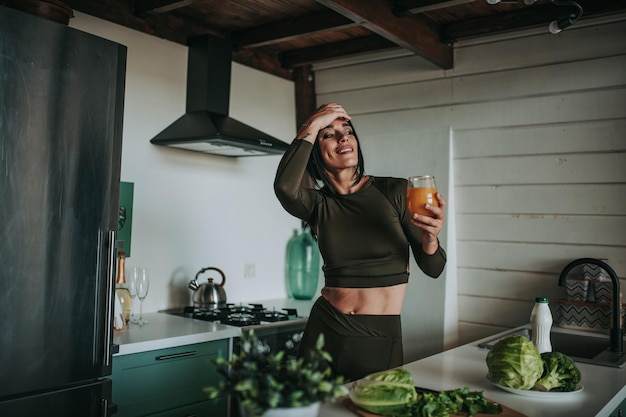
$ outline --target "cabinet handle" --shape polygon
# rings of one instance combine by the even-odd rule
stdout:
[[[162,355],[158,356],[155,358],[157,361],[166,360],[184,357],[193,356],[197,355],[197,351],[187,351],[189,352],[184,352],[173,354],[166,355]]]

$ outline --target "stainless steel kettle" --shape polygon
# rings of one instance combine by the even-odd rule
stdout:
[[[189,284],[190,289],[194,290],[193,299],[194,307],[207,308],[218,308],[226,305],[227,298],[224,288],[223,289],[226,280],[224,272],[216,267],[207,267],[200,270]],[[208,278],[208,283],[198,284],[198,277],[203,273],[210,270],[214,270],[221,274],[222,280],[219,284],[215,283],[213,278]]]

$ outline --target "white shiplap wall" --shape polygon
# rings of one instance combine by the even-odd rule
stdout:
[[[420,277],[408,297],[403,320],[408,360],[426,355],[436,346],[450,347],[527,321],[535,296],[563,297],[565,291],[557,285],[558,272],[571,260],[586,256],[605,258],[623,280],[626,274],[626,16],[612,20],[581,22],[557,35],[537,30],[455,45],[455,69],[443,71],[419,58],[402,52],[383,53],[365,58],[340,61],[316,67],[317,103],[335,101],[343,104],[352,115],[364,149],[367,169],[371,174],[404,176],[428,171],[441,178],[437,185],[454,204],[448,208],[448,224],[443,241],[452,258],[442,282],[436,284]],[[455,292],[453,302],[441,307],[450,290]]]

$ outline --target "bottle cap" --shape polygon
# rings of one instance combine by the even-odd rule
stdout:
[[[535,302],[542,303],[549,303],[549,298],[545,297],[537,297],[536,299],[535,297]]]

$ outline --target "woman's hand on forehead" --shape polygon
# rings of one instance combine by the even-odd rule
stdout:
[[[310,123],[306,124],[311,125],[314,123],[318,125],[319,130],[325,129],[331,125],[335,120],[340,119],[344,120],[349,121],[351,118],[342,106],[336,103],[328,103],[320,106],[313,114],[310,119]]]

